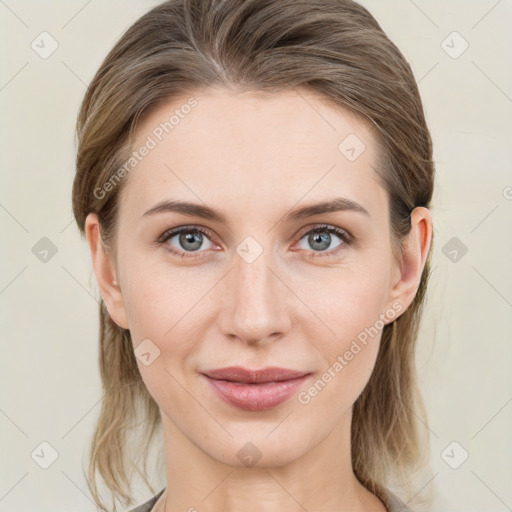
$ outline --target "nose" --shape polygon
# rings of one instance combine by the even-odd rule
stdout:
[[[278,271],[274,270],[275,265],[268,253],[264,252],[255,260],[249,263],[235,253],[233,267],[224,280],[224,285],[220,292],[222,296],[218,322],[222,334],[233,339],[237,339],[247,344],[256,345],[271,343],[285,335],[289,331],[291,324],[289,307],[292,294],[284,283]]]

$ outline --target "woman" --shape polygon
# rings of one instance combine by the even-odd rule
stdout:
[[[99,497],[95,477],[99,471],[113,497],[131,505],[129,470],[133,464],[154,493],[145,473],[128,453],[145,453],[161,426],[167,484],[136,512],[272,510],[405,511],[415,490],[410,480],[428,458],[428,447],[417,422],[424,414],[414,366],[415,343],[428,276],[432,236],[431,202],[434,174],[431,140],[416,83],[406,60],[366,9],[349,0],[171,0],[155,7],[125,33],[106,58],[89,87],[79,113],[77,169],[73,190],[73,207],[78,226],[87,239],[100,292],[100,369],[105,394],[90,453],[89,485],[98,507],[108,510]],[[143,422],[147,441],[142,447],[128,436]],[[390,489],[403,489],[403,500]]]

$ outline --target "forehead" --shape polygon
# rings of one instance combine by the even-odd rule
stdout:
[[[139,154],[139,159],[129,174],[121,203],[128,203],[141,214],[162,199],[193,199],[227,211],[229,206],[237,206],[245,210],[252,207],[275,208],[276,202],[287,208],[302,200],[306,202],[341,195],[368,205],[368,209],[382,206],[383,192],[373,168],[376,161],[376,142],[368,127],[349,111],[307,91],[296,89],[273,93],[258,91],[241,92],[223,89],[208,89],[202,92],[187,94],[161,104],[142,120],[131,149]]]

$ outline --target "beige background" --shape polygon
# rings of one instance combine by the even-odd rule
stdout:
[[[97,290],[85,241],[80,238],[71,214],[71,188],[74,171],[74,124],[78,107],[87,85],[105,55],[126,27],[157,1],[56,1],[0,0],[1,64],[0,86],[1,126],[1,177],[0,200],[1,257],[0,276],[1,347],[0,435],[1,445],[0,511],[95,511],[81,470],[101,397],[97,360]],[[432,473],[419,480],[438,494],[431,511],[496,512],[512,510],[512,303],[512,70],[510,65],[512,1],[364,0],[365,4],[409,60],[419,84],[434,142],[437,179],[433,213],[435,225],[434,271],[419,342],[418,364],[428,411],[432,450]],[[30,46],[46,30],[59,45],[55,52],[44,60]],[[58,252],[48,254],[46,263],[36,257],[43,237],[49,238]],[[46,470],[39,465],[51,462],[51,448],[40,443],[47,441],[59,456]],[[141,485],[138,496],[141,501],[150,497]],[[164,486],[164,474],[155,478],[155,487]]]

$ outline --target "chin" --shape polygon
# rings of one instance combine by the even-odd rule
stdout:
[[[273,433],[272,431],[279,423],[278,421],[275,425],[257,429],[246,429],[238,436],[231,430],[234,436],[223,443],[219,443],[214,446],[201,446],[202,450],[213,459],[227,465],[240,468],[272,468],[284,466],[293,462],[305,454],[313,444],[312,436],[308,436],[306,432],[297,431],[291,434],[289,429],[282,429],[278,436],[279,425]],[[305,441],[310,438],[310,442]]]

